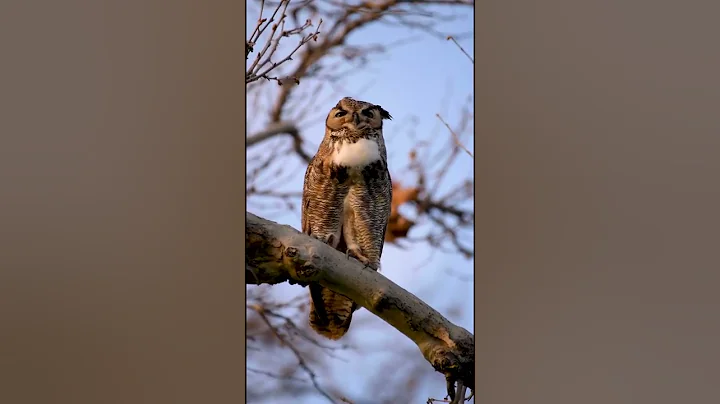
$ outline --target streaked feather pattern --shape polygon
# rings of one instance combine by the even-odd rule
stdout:
[[[374,270],[379,269],[391,204],[392,194],[391,180],[387,165],[387,155],[382,132],[382,119],[391,119],[389,115],[382,107],[344,97],[330,112],[326,121],[326,134],[316,154],[308,166],[305,174],[301,213],[302,231],[361,261]],[[357,305],[347,297],[316,284],[310,284],[311,305],[309,319],[311,327],[321,335],[331,339],[339,339],[348,331],[353,312],[357,309]]]

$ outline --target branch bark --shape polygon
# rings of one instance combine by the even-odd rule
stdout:
[[[311,282],[316,282],[348,297],[388,323],[414,342],[434,369],[447,377],[449,395],[455,396],[454,386],[456,381],[474,391],[474,336],[466,330],[452,323],[417,297],[391,281],[381,274],[365,267],[355,259],[347,259],[344,254],[317,240],[300,232],[289,226],[276,223],[246,212],[246,284],[274,284],[288,281],[292,284],[306,285]]]

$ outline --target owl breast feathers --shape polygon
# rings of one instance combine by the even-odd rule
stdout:
[[[390,210],[392,195],[391,180],[387,165],[387,155],[383,135],[383,120],[392,118],[381,106],[345,97],[327,115],[325,134],[316,154],[308,166],[305,174],[301,213],[302,231],[330,245],[374,270],[379,270],[380,262]],[[311,327],[321,335],[331,339],[339,339],[348,331],[353,312],[359,307],[351,299],[317,284],[310,284],[311,304],[309,318]]]

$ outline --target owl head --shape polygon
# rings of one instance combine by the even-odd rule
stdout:
[[[336,132],[352,134],[359,134],[371,132],[382,129],[383,119],[392,119],[391,115],[380,106],[346,97],[340,100],[335,107],[332,108],[327,117],[326,122],[326,127],[332,132]]]

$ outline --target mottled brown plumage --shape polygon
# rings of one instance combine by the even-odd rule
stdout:
[[[391,119],[390,114],[379,106],[345,97],[340,100],[327,116],[325,135],[316,154],[308,166],[305,175],[301,212],[302,231],[357,259],[374,270],[379,270],[385,234],[390,213],[392,194],[391,180],[387,165],[387,156],[382,129],[383,119]],[[347,297],[316,284],[310,284],[311,303],[309,319],[311,327],[321,335],[331,339],[339,339],[348,331],[353,312],[357,309],[357,305]]]

